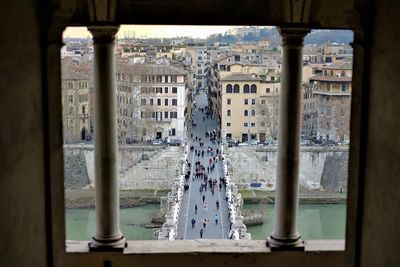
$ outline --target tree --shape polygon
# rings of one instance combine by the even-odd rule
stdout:
[[[277,139],[278,131],[278,126],[279,104],[279,95],[275,93],[265,98],[262,98],[260,102],[259,101],[256,107],[258,116],[258,123],[260,130],[265,129],[267,134],[266,138]]]
[[[333,102],[333,112],[334,120],[333,124],[335,128],[336,134],[336,135],[340,141],[344,141],[346,139],[346,135],[348,137],[350,133],[350,97],[340,97],[340,98]]]

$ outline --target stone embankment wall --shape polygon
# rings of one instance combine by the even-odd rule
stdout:
[[[300,180],[300,190],[315,190],[319,189],[329,191],[335,191],[346,190],[348,162],[348,147],[302,147],[300,154],[300,168],[299,172]],[[251,189],[251,183],[258,183],[262,185],[260,189],[269,190],[275,190],[275,185],[277,162],[277,149],[254,146],[249,147],[239,147],[227,148],[226,154],[231,163],[232,179],[239,185],[240,189]]]
[[[121,189],[169,189],[177,171],[176,166],[178,162],[179,155],[183,153],[178,147],[152,146],[121,146],[118,151],[119,155],[119,184]],[[64,169],[65,187],[69,189],[86,189],[94,187],[95,168],[94,167],[94,149],[93,145],[64,145]]]
[[[321,181],[321,185],[324,190],[331,191],[347,191],[348,161],[348,153],[343,152],[341,153],[334,153],[331,155],[327,155],[325,161],[322,174]]]

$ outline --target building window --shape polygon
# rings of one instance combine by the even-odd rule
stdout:
[[[157,99],[157,106],[161,106],[161,99]]]
[[[168,106],[168,99],[165,99],[164,101],[164,105],[167,106]]]
[[[240,88],[238,84],[235,84],[233,88],[233,93],[240,93]]]
[[[150,116],[154,119],[156,115],[155,116],[155,112],[150,113],[153,114]]]
[[[167,83],[168,83],[168,76],[164,76],[164,82]]]
[[[164,118],[167,119],[168,119],[168,111],[165,111],[164,114]]]
[[[231,116],[231,110],[228,109],[227,111],[227,115],[228,117]]]
[[[162,81],[162,76],[158,75],[157,77],[156,75],[156,82],[161,83]]]
[[[226,93],[232,93],[233,92],[232,89],[232,85],[230,84],[229,83],[226,87]]]
[[[175,94],[177,93],[177,87],[172,87],[172,93]]]
[[[245,84],[243,89],[243,93],[250,93],[250,88],[248,84]]]
[[[227,124],[227,127],[231,127],[231,123],[229,121]]]
[[[255,105],[256,103],[256,99],[252,99],[252,105]]]
[[[257,93],[257,86],[254,84],[251,85],[251,91],[250,89],[251,93]]]
[[[244,110],[244,116],[248,116],[248,110]]]
[[[150,105],[154,105],[154,99],[150,99]]]
[[[162,87],[156,87],[156,93],[162,93]],[[157,77],[158,77],[158,76],[157,75]]]
[[[171,83],[176,83],[177,81],[177,76],[176,75],[172,75],[171,78]]]
[[[177,106],[177,99],[172,99],[172,106]]]
[[[227,99],[227,105],[231,105],[231,99]]]
[[[244,127],[248,127],[248,123],[244,123]]]
[[[170,111],[170,118],[172,119],[173,118],[177,118],[177,112],[176,111],[172,111],[171,113]]]
[[[256,115],[256,111],[255,110],[251,110],[251,116],[255,116]]]
[[[255,127],[255,123],[251,123],[251,127]]]
[[[168,94],[168,87],[165,87],[164,90],[165,94]]]
[[[177,129],[173,128],[171,130],[171,136],[175,136],[176,134],[176,130]]]

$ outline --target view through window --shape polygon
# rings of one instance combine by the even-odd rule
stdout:
[[[115,41],[115,89],[120,201],[120,228],[125,238],[133,240],[168,239],[265,239],[273,231],[279,119],[279,102],[282,74],[282,56],[281,37],[275,27],[145,26],[130,26],[122,25]],[[344,239],[346,206],[352,64],[352,31],[314,30],[305,37],[303,52],[301,106],[300,191],[298,217],[298,230],[303,239]],[[61,49],[65,195],[66,199],[66,240],[90,240],[96,231],[95,209],[94,120],[94,84],[93,71],[94,49],[90,33],[84,28],[70,27],[64,33],[65,46]]]

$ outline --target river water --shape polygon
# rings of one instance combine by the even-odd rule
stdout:
[[[345,224],[346,208],[345,204],[315,204],[313,205],[300,205],[298,217],[298,230],[301,234],[303,239],[309,240],[312,239],[344,239],[345,235]],[[159,212],[160,208],[158,204],[149,204],[144,206],[135,208],[121,209],[120,214],[121,229],[127,239],[134,240],[152,240],[152,229],[147,229],[143,226],[149,223],[153,215]],[[66,234],[67,240],[90,240],[95,231],[95,211],[90,209],[66,209]],[[265,240],[265,238],[271,234],[273,228],[274,218],[274,205],[247,204],[242,208],[251,210],[260,209],[263,211],[263,225],[258,226],[248,227],[248,232],[251,233],[253,239]]]

